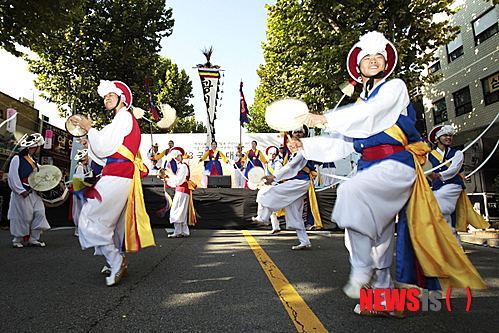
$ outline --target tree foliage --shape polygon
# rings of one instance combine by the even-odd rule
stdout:
[[[446,44],[453,40],[459,28],[450,26],[449,21],[433,22],[433,15],[437,13],[454,14],[448,7],[453,1],[403,0],[366,1],[354,0],[331,1],[327,0],[277,0],[276,5],[268,6],[268,24],[267,41],[263,46],[265,63],[256,71],[262,80],[256,92],[255,102],[251,109],[252,119],[248,130],[256,132],[268,129],[259,125],[264,123],[265,106],[280,98],[291,97],[298,98],[305,101],[312,112],[320,112],[332,108],[340,99],[342,94],[338,87],[343,82],[349,79],[345,64],[348,52],[362,34],[375,30],[383,33],[397,48],[399,57],[398,64],[392,77],[400,77],[405,81],[409,89],[436,81],[438,76],[421,76],[424,66],[436,60],[434,54],[438,47]]]
[[[177,65],[173,63],[170,59],[160,57],[151,81],[151,91],[155,98],[154,102],[158,106],[166,102],[176,110],[176,115],[178,120],[175,126],[168,132],[173,133],[199,133],[206,132],[206,129],[202,122],[196,122],[194,116],[194,108],[189,99],[193,97],[192,90],[192,82],[183,68],[180,72]],[[163,129],[154,126],[153,132],[164,132]]]
[[[96,93],[100,79],[124,81],[131,89],[134,97],[133,105],[147,110],[147,95],[144,85],[147,77],[156,85],[156,90],[160,95],[159,85],[167,85],[168,75],[183,77],[186,73],[173,73],[172,64],[158,56],[161,39],[170,35],[173,27],[172,10],[165,7],[165,2],[161,0],[87,0],[82,8],[83,18],[73,22],[69,28],[59,31],[43,42],[33,47],[39,58],[30,60],[30,70],[37,75],[36,88],[47,92],[43,95],[48,101],[56,103],[61,117],[76,113],[92,116],[96,127],[102,126],[106,121],[103,110],[102,100]],[[170,101],[182,116],[189,116],[191,107],[176,96]],[[185,99],[190,97],[191,85],[182,77],[178,82],[188,86],[178,88],[179,93],[186,93]],[[141,127],[149,128],[148,122],[141,121]]]
[[[55,32],[68,27],[74,20],[82,15],[81,6],[87,0],[53,0],[40,2],[40,0],[4,0],[0,2],[0,46],[16,56],[20,56],[21,52],[16,49],[15,43],[29,48],[43,39],[48,38]]]

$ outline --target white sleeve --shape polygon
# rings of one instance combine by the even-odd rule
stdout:
[[[19,156],[17,155],[12,158],[12,159],[10,163],[8,177],[8,184],[12,191],[19,195],[24,192],[27,190],[22,186],[21,178],[20,180],[19,176],[19,167],[20,163]]]
[[[303,155],[306,159],[321,162],[335,162],[344,158],[354,152],[353,139],[337,133],[329,133],[317,137],[300,139],[303,145]]]
[[[178,167],[177,172],[175,175],[170,175],[167,179],[167,183],[170,187],[174,187],[180,185],[185,181],[188,174],[188,166],[183,163],[178,163]]]
[[[78,178],[82,180],[84,180],[85,176],[85,171],[83,166],[82,165],[78,165],[74,174],[73,173],[73,177]]]
[[[274,172],[275,172],[281,169],[283,166],[281,161],[276,161],[274,165]]]
[[[330,112],[324,114],[327,119],[326,128],[326,132],[335,132],[351,138],[366,138],[383,131],[395,124],[400,114],[407,114],[407,107],[410,102],[408,92],[405,83],[399,79],[392,79],[381,86],[376,96],[370,99],[365,103],[358,103],[349,105],[341,108],[334,112]]]
[[[307,159],[303,158],[302,151],[298,151],[296,155],[293,157],[291,161],[275,172],[274,177],[275,175],[275,181],[279,181],[289,179],[295,176],[307,163]]]
[[[440,172],[441,178],[444,182],[445,181],[452,178],[458,174],[463,164],[464,160],[464,154],[459,149],[455,154],[455,158],[453,159],[451,164],[447,170]]]
[[[93,128],[89,129],[88,136],[89,143],[88,150],[89,154],[93,160],[100,165],[104,165],[107,157],[117,152],[117,151],[122,144],[125,138],[131,131],[133,126],[133,122],[131,113],[124,109],[121,109],[116,115],[112,122],[99,131]]]

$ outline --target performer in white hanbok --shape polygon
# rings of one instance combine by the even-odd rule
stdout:
[[[428,156],[428,159],[434,168],[439,165],[444,161],[453,158],[451,162],[428,174],[432,180],[432,189],[442,211],[442,213],[455,237],[459,244],[461,244],[460,238],[455,230],[456,225],[451,216],[456,209],[456,204],[461,193],[465,188],[463,177],[459,176],[464,170],[464,154],[459,150],[450,148],[455,132],[454,126],[449,125],[439,125],[432,129],[429,136],[430,142],[436,145],[436,149],[432,150]]]
[[[74,158],[78,163],[75,168],[75,171],[73,175],[72,186],[73,191],[71,211],[74,224],[75,224],[75,230],[74,235],[78,237],[78,224],[79,218],[84,201],[84,193],[86,189],[92,185],[88,180],[93,179],[93,173],[91,169],[89,164],[90,160],[88,154],[88,149],[84,149],[82,150],[78,150]]]
[[[147,153],[147,158],[149,159],[150,163],[150,171],[151,175],[157,175],[157,174],[160,169],[162,165],[162,161],[161,157],[157,158],[156,156],[160,154],[158,151],[159,151],[159,146],[157,143],[153,145],[150,148]]]
[[[313,166],[313,162],[305,159],[300,151],[284,166],[277,171],[272,175],[264,176],[265,183],[269,185],[275,183],[268,190],[256,200],[262,207],[257,217],[252,220],[259,225],[267,225],[271,214],[283,208],[286,208],[286,230],[296,230],[297,235],[300,243],[292,248],[294,250],[308,249],[312,247],[309,238],[307,234],[303,217],[304,200],[311,186],[313,190],[313,180],[310,173],[314,172]]]
[[[430,141],[437,147],[428,154],[428,160],[433,167],[442,166],[427,175],[432,181],[432,189],[444,217],[457,241],[461,245],[460,238],[456,231],[467,231],[468,224],[477,229],[484,229],[490,227],[480,214],[475,212],[465,190],[464,176],[461,174],[464,170],[464,155],[462,151],[450,147],[453,141],[453,137],[455,133],[454,127],[450,125],[439,125],[432,129],[429,136]],[[441,165],[443,162],[449,160],[449,162]]]
[[[168,144],[168,148],[159,153],[155,155],[155,159],[159,160],[158,161],[158,166],[161,168],[165,169],[169,169],[174,173],[176,173],[177,169],[176,160],[172,159],[168,161],[167,159],[162,167],[161,160],[161,159],[169,154],[174,148],[174,142],[173,140],[169,140]]]
[[[282,168],[282,164],[281,159],[277,158],[278,154],[278,148],[275,146],[269,146],[266,150],[266,154],[268,158],[268,162],[266,170],[266,175],[271,176],[275,175],[276,172]],[[259,202],[263,195],[275,185],[278,184],[274,182],[271,184],[266,184],[260,187],[259,187],[256,199],[258,206],[257,217],[252,218],[253,221],[257,221],[259,216],[265,215],[263,206]],[[281,231],[278,218],[275,211],[273,211],[270,216],[270,220],[272,229],[268,234],[276,234]]]
[[[8,176],[8,185],[12,191],[10,201],[8,213],[8,218],[10,221],[10,231],[13,237],[12,246],[16,248],[21,248],[25,245],[21,242],[26,241],[29,246],[45,247],[45,243],[39,241],[40,235],[42,231],[51,229],[45,215],[45,207],[42,200],[36,191],[32,190],[28,182],[28,177],[38,166],[35,156],[40,150],[45,141],[39,133],[30,134],[19,143],[23,150],[11,159]]]
[[[88,152],[92,160],[104,166],[101,177],[94,186],[86,192],[87,201],[83,206],[79,221],[79,238],[82,249],[94,247],[96,255],[104,255],[108,265],[103,268],[102,273],[110,273],[106,280],[106,285],[111,286],[117,283],[128,271],[128,259],[124,257],[124,252],[138,251],[142,248],[155,245],[148,215],[145,210],[140,178],[147,176],[148,170],[138,155],[141,138],[141,134],[137,121],[128,109],[132,103],[132,94],[127,85],[119,81],[101,81],[98,90],[99,95],[104,98],[104,103],[112,122],[99,131],[92,127],[89,119],[78,115],[70,118],[73,124],[88,131]]]
[[[360,38],[359,42],[350,50],[347,61],[348,71],[352,78],[363,84],[361,99],[365,102],[351,105],[323,115],[310,113],[296,118],[311,126],[324,125],[328,135],[295,141],[290,145],[294,148],[302,148],[305,158],[320,161],[338,161],[355,150],[362,154],[356,175],[339,186],[332,218],[341,228],[345,228],[346,245],[349,250],[351,267],[350,278],[343,290],[350,298],[360,298],[360,289],[369,285],[373,288],[390,289],[393,285],[389,269],[393,259],[395,217],[407,203],[406,224],[411,231],[410,238],[414,247],[412,255],[407,257],[407,261],[414,260],[415,254],[427,278],[439,277],[439,287],[453,286],[463,288],[467,285],[484,288],[484,283],[454,239],[448,228],[422,172],[420,165],[424,163],[428,148],[415,128],[415,112],[410,102],[407,89],[402,79],[384,80],[392,72],[397,60],[397,54],[393,45],[379,32],[370,32]],[[402,312],[361,310],[358,304],[353,311],[360,315],[373,316],[404,317]],[[427,239],[422,241],[421,237],[435,237],[441,244],[437,247],[430,246]],[[469,269],[467,277],[475,281],[462,283],[462,271],[465,266]],[[438,269],[443,263],[446,267],[444,274]],[[402,230],[399,222],[398,238],[401,238]],[[437,261],[447,255],[445,263]],[[397,246],[397,261],[400,253]],[[440,253],[444,246],[446,253]]]
[[[193,217],[192,192],[196,187],[195,183],[190,180],[190,171],[189,167],[183,160],[185,154],[182,148],[175,147],[167,157],[167,160],[175,159],[177,164],[177,171],[175,174],[165,173],[166,177],[164,179],[168,186],[175,188],[175,194],[170,211],[170,221],[174,226],[174,232],[168,235],[168,238],[189,237],[190,235],[188,224],[194,224]]]

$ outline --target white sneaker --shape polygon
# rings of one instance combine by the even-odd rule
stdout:
[[[257,217],[253,217],[251,218],[253,222],[259,225],[264,226],[268,226],[269,224],[268,222],[264,222],[264,221],[258,218],[258,215]]]
[[[345,286],[343,287],[343,291],[349,298],[356,299],[360,299],[360,289],[364,289],[367,287],[366,284],[362,284],[358,282],[350,280],[349,280]]]
[[[101,269],[101,274],[109,276],[111,273],[111,268],[106,265]]]
[[[17,242],[13,242],[12,245],[14,248],[22,248],[24,247],[22,243]]]
[[[127,266],[129,262],[127,258],[123,257],[121,266],[120,267],[119,271],[115,274],[111,273],[110,276],[106,277],[106,285],[108,286],[112,286],[116,284],[123,276],[128,275],[127,272]]]
[[[292,246],[292,250],[300,250],[309,249],[313,246],[310,243],[308,244],[303,245],[301,244],[296,246]]]
[[[39,247],[44,247],[47,245],[43,242],[36,241],[34,242],[29,241],[28,244],[28,246]]]

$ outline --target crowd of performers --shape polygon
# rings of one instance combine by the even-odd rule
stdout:
[[[363,35],[350,51],[347,60],[348,73],[363,87],[359,102],[322,115],[309,113],[298,118],[305,126],[291,132],[286,147],[267,147],[264,154],[254,141],[247,153],[238,145],[234,165],[237,187],[245,187],[251,169],[259,167],[265,170],[257,195],[258,211],[253,223],[272,227],[271,234],[280,232],[278,217],[284,210],[286,229],[296,231],[299,243],[292,250],[303,250],[312,248],[303,217],[305,199],[316,228],[321,226],[314,190],[318,165],[324,169],[335,168],[331,161],[338,161],[354,152],[361,154],[355,175],[338,186],[332,219],[339,227],[345,229],[345,244],[350,254],[350,276],[342,291],[349,297],[358,299],[362,288],[390,289],[395,287],[390,271],[395,247],[394,233],[397,220],[397,281],[421,286],[430,290],[461,288],[484,289],[486,285],[467,257],[456,238],[456,231],[465,231],[468,223],[481,230],[489,225],[473,210],[464,190],[462,175],[463,153],[450,147],[455,130],[449,125],[436,126],[430,133],[430,142],[436,146],[432,151],[415,128],[415,116],[405,83],[399,79],[386,80],[397,63],[397,52],[393,44],[377,31]],[[139,156],[140,132],[137,122],[128,109],[133,101],[129,87],[118,81],[101,81],[98,91],[112,121],[100,131],[92,128],[90,121],[83,117],[73,118],[73,124],[88,131],[88,140],[81,140],[86,149],[75,156],[79,162],[73,180],[73,213],[81,248],[93,247],[96,255],[104,255],[107,264],[101,270],[109,287],[128,273],[128,261],[123,253],[154,245],[154,239],[144,204],[140,178],[147,175],[147,169]],[[11,162],[8,181],[12,191],[9,213],[13,247],[23,247],[23,241],[32,246],[46,246],[39,240],[41,231],[49,229],[42,202],[36,191],[32,192],[26,179],[37,166],[34,156],[43,144],[43,138],[35,133],[20,144],[24,148]],[[185,152],[170,141],[169,148],[159,153],[157,145],[152,147],[148,157],[167,186],[175,188],[175,195],[170,204],[170,222],[175,226],[170,238],[189,237],[189,228],[195,221],[192,193],[197,185],[190,180],[190,171]],[[213,141],[210,149],[199,160],[205,162],[205,175],[222,175],[221,162],[229,162]],[[359,315],[403,318],[404,314],[396,311],[368,311],[356,306],[354,312]],[[313,127],[324,126],[326,135],[308,137],[306,126]],[[89,158],[104,168],[98,171],[88,167]],[[422,166],[428,160],[433,169],[425,176]]]
[[[217,149],[218,144],[215,140],[211,144],[211,148],[204,153],[198,161],[204,163],[201,186],[208,187],[207,176],[220,176],[224,175],[222,163],[230,164],[233,169],[234,182],[233,188],[251,188],[254,184],[248,183],[248,177],[251,170],[256,167],[264,169],[267,174],[273,174],[274,170],[272,164],[278,161],[283,165],[290,161],[293,154],[283,144],[279,148],[273,145],[269,146],[263,151],[256,148],[258,144],[254,139],[251,143],[252,148],[244,153],[244,146],[240,144],[236,147],[233,160],[227,158],[223,152]],[[150,175],[157,175],[160,170],[170,170],[176,173],[176,164],[173,159],[166,156],[174,149],[182,148],[174,146],[174,142],[171,139],[168,144],[169,148],[159,152],[159,146],[157,143],[151,146],[146,155],[150,161]],[[314,179],[314,183],[315,187],[329,187],[339,182],[335,182],[336,167],[334,162],[314,162],[317,175]],[[299,133],[305,133],[307,137],[309,131],[307,126],[303,126],[286,134],[290,137]],[[190,160],[193,156],[185,156]]]

